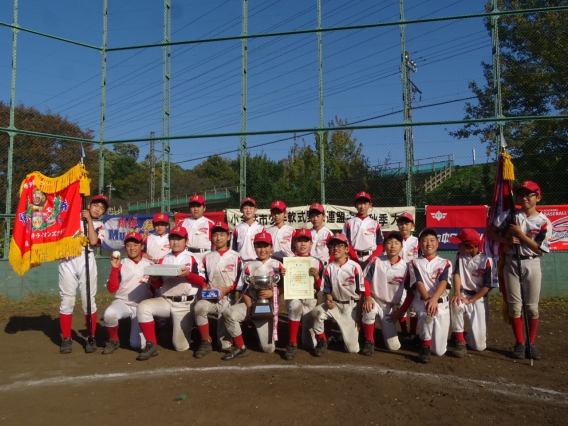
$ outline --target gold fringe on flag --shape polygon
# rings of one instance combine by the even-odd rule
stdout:
[[[511,160],[512,156],[505,151],[503,151],[502,156],[504,161],[503,162],[503,178],[504,180],[513,181],[515,180],[514,170],[514,166]]]
[[[79,180],[80,180],[80,193],[85,196],[90,196],[90,179],[87,177],[88,173],[82,164],[78,164],[64,174],[54,178],[48,177],[38,172],[35,172],[28,174],[22,183],[20,189],[20,196],[24,188],[23,185],[29,178],[33,176],[36,187],[46,194],[54,194],[66,188],[70,185]]]

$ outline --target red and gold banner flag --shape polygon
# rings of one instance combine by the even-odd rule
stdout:
[[[50,178],[38,172],[29,173],[22,183],[20,189],[20,200],[16,214],[10,246],[9,259],[11,265],[16,273],[23,275],[31,268],[39,266],[43,262],[48,262],[67,257],[73,257],[81,254],[85,239],[80,232],[82,225],[81,219],[82,201],[82,195],[88,196],[90,191],[90,183],[83,165],[79,164],[63,175],[55,178]]]

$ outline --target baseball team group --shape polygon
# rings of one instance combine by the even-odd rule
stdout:
[[[178,351],[189,350],[194,325],[199,329],[200,343],[193,357],[202,359],[216,347],[224,352],[223,360],[229,361],[249,354],[242,329],[256,329],[260,349],[268,354],[274,352],[279,330],[279,314],[286,272],[282,259],[295,256],[312,258],[309,278],[313,281],[313,298],[285,300],[289,339],[284,358],[292,361],[296,356],[301,328],[301,346],[319,358],[326,353],[332,322],[337,322],[346,352],[372,356],[375,349],[375,327],[379,323],[385,347],[392,352],[400,349],[402,341],[419,348],[417,362],[429,363],[432,355],[446,354],[450,331],[455,334],[455,345],[448,354],[461,359],[469,350],[482,351],[486,348],[488,313],[488,295],[495,281],[495,266],[492,258],[483,253],[480,233],[467,227],[449,240],[459,247],[454,263],[438,256],[438,235],[434,228],[424,228],[414,237],[415,219],[408,211],[397,217],[398,230],[383,234],[379,224],[367,214],[373,205],[371,195],[362,191],[353,198],[357,214],[347,221],[341,233],[333,233],[325,226],[326,214],[324,206],[315,202],[308,208],[312,228],[295,229],[285,223],[287,213],[284,201],[276,200],[269,206],[274,226],[265,228],[256,221],[257,204],[252,197],[241,201],[242,222],[231,232],[226,222],[215,223],[205,217],[206,201],[201,195],[191,196],[189,206],[190,216],[168,231],[170,217],[164,213],[153,215],[154,234],[128,233],[124,240],[125,258],[113,254],[107,288],[116,298],[103,314],[108,339],[101,353],[109,355],[119,348],[119,320],[131,318],[130,346],[141,351],[136,359],[143,361],[160,354],[155,326],[173,326],[173,347]],[[541,276],[540,257],[549,251],[552,223],[536,208],[543,195],[535,182],[525,181],[515,189],[518,207],[514,214],[504,213],[488,228],[486,238],[504,245],[504,276],[509,319],[515,339],[512,356],[517,359],[542,359],[534,343],[538,328]],[[60,353],[72,353],[72,316],[77,288],[81,293],[83,311],[87,314],[86,263],[84,255],[61,260],[59,268],[61,344]],[[97,277],[94,249],[105,237],[100,219],[109,207],[109,200],[103,195],[97,195],[82,214],[87,226],[92,332],[94,337],[97,318],[95,298]],[[179,266],[178,276],[147,276],[144,269],[154,264]],[[525,340],[522,320],[524,302],[531,335]],[[209,317],[217,317],[216,342],[210,337]],[[96,341],[86,341],[85,352],[97,352]],[[274,286],[260,287],[254,284],[263,281],[275,282]],[[365,346],[359,347],[360,331],[364,332]],[[512,254],[516,244],[520,250],[520,260]],[[470,333],[464,330],[466,316],[471,326]],[[524,278],[520,283],[518,261]]]

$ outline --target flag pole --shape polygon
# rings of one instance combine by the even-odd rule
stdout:
[[[84,233],[87,239],[87,243],[84,249],[85,255],[85,271],[86,285],[87,307],[87,319],[86,323],[87,327],[87,341],[91,346],[94,342],[94,337],[92,331],[93,330],[92,323],[92,317],[91,294],[90,281],[89,258],[89,246],[88,227],[88,223],[87,219],[83,217],[83,225]],[[82,203],[82,210],[87,210],[87,204],[85,196],[81,193]],[[85,153],[83,148],[83,144],[81,142],[81,164],[84,168],[84,161]]]

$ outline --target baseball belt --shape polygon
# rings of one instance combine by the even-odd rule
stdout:
[[[449,299],[446,295],[445,297],[441,297],[438,299],[438,303],[446,303],[450,300]]]
[[[204,253],[210,251],[209,249],[205,249],[189,247],[186,249],[190,252],[195,253]]]
[[[519,256],[521,260],[531,260],[536,258],[539,257],[535,255],[531,255],[529,256]],[[511,254],[506,254],[507,257],[513,258],[515,257]]]
[[[365,256],[369,255],[373,252],[370,250],[367,250],[363,251],[356,251],[357,255],[362,257]]]
[[[470,290],[466,290],[462,289],[462,292],[466,295],[470,296],[474,296],[478,293],[476,291]]]
[[[188,295],[190,296],[163,296],[166,298],[174,302],[184,302],[188,301],[190,302],[194,300],[196,296],[192,295]]]

